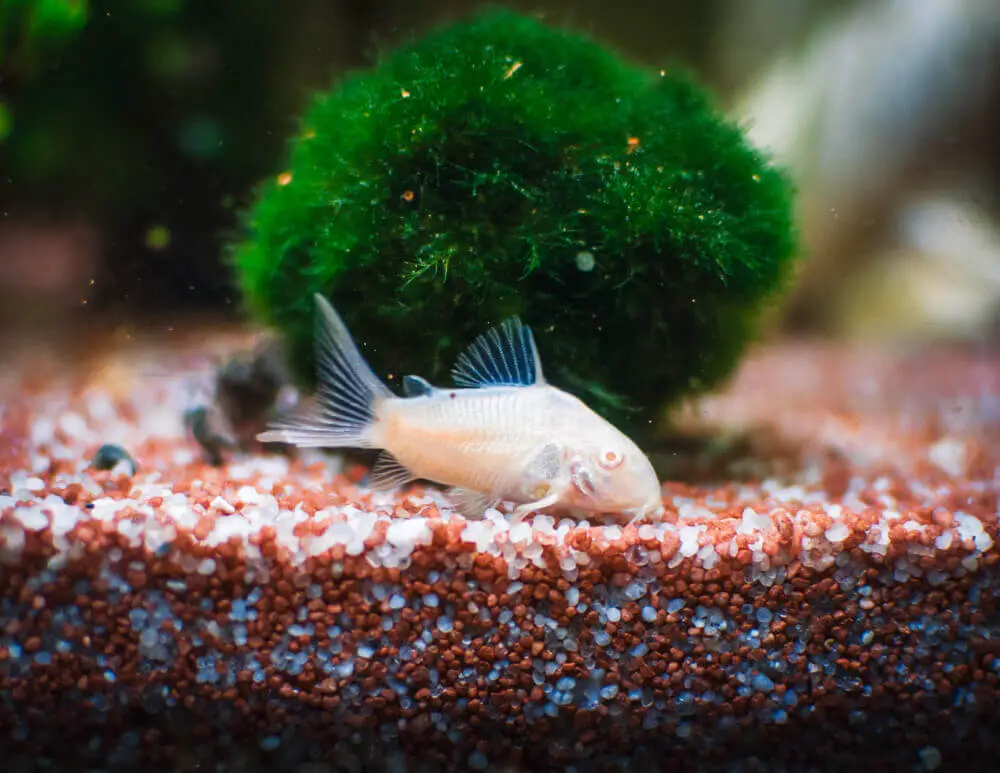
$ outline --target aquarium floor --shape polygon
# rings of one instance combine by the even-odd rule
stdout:
[[[843,770],[862,762],[884,770],[980,770],[1000,749],[1000,585],[997,508],[1000,479],[1000,357],[951,349],[897,354],[807,343],[776,344],[754,353],[728,388],[678,415],[679,437],[654,451],[662,467],[674,471],[663,487],[666,514],[661,522],[631,525],[578,523],[541,514],[512,527],[498,510],[468,521],[431,485],[377,494],[364,488],[364,469],[319,455],[235,454],[220,468],[207,465],[180,417],[211,381],[213,358],[239,341],[230,337],[152,346],[137,341],[68,368],[57,358],[27,360],[0,380],[0,748],[3,758],[52,770],[212,769],[221,770]],[[138,461],[139,471],[87,469],[103,443],[119,443]]]

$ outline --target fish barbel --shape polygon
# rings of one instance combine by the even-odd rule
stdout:
[[[546,383],[531,329],[514,317],[478,337],[458,360],[452,372],[455,388],[436,388],[418,376],[404,376],[404,398],[394,395],[365,362],[343,321],[325,298],[315,294],[317,387],[314,410],[260,433],[258,440],[309,447],[381,449],[369,480],[374,489],[388,489],[419,478],[450,486],[464,515],[481,516],[486,508],[503,500],[516,503],[515,520],[533,511],[550,508],[581,516],[601,514],[634,520],[662,514],[661,486],[650,462],[634,442],[575,397]]]

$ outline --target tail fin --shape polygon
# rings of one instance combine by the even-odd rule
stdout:
[[[356,347],[346,326],[327,300],[315,293],[316,313],[316,329],[315,336],[317,387],[315,409],[310,413],[276,425],[257,437],[262,442],[282,442],[304,447],[378,447],[372,436],[376,408],[379,402],[392,397],[392,392],[377,378]]]

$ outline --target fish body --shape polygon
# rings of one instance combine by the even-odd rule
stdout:
[[[382,448],[371,477],[374,487],[387,488],[421,478],[453,487],[463,513],[480,516],[486,507],[503,499],[517,504],[516,516],[548,507],[580,515],[607,514],[635,518],[658,515],[662,510],[661,487],[649,460],[631,440],[577,398],[545,382],[531,330],[513,318],[481,335],[459,359],[453,371],[456,388],[438,388],[415,376],[404,377],[405,397],[396,396],[376,377],[358,351],[339,316],[322,296],[317,295],[317,400],[314,412],[261,434],[259,439],[305,446]]]

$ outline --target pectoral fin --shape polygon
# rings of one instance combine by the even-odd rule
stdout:
[[[498,502],[497,498],[484,493],[456,487],[448,490],[449,496],[454,500],[456,508],[466,519],[481,519],[486,509]]]
[[[547,494],[534,501],[522,504],[516,507],[512,515],[512,522],[517,523],[524,519],[528,514],[539,511],[558,503],[562,496],[563,491],[550,488]]]
[[[369,483],[374,490],[387,490],[404,484],[414,479],[412,475],[390,452],[382,450],[377,458],[369,479]]]
[[[520,521],[528,514],[556,504],[562,501],[571,481],[565,463],[564,449],[558,443],[547,443],[535,452],[524,469],[523,487],[522,494],[529,501],[518,506],[513,513],[514,522]]]

